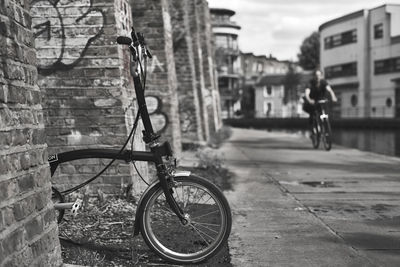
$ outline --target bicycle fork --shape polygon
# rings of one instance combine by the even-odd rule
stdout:
[[[177,203],[173,195],[174,180],[172,175],[169,173],[164,164],[160,164],[157,169],[158,169],[158,174],[159,180],[168,204],[171,209],[177,216],[183,225],[185,225],[189,223],[183,211]]]

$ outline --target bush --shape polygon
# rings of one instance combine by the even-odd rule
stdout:
[[[222,143],[226,140],[232,135],[232,131],[230,127],[224,126],[223,127],[210,137],[210,141],[209,141],[208,145],[214,148],[216,148],[220,147]]]

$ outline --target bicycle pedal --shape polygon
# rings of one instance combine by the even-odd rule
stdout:
[[[74,217],[76,217],[78,213],[78,211],[82,206],[83,200],[81,199],[77,199],[73,205],[72,206],[71,211]]]

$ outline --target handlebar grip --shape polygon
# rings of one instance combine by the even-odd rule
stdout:
[[[117,42],[118,44],[129,45],[132,43],[132,39],[128,37],[124,36],[118,36],[117,38]]]

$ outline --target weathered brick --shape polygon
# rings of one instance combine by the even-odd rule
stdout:
[[[20,155],[20,161],[21,167],[24,171],[25,170],[29,169],[30,165],[30,157],[29,153],[25,153]]]
[[[4,221],[4,223],[6,227],[14,224],[15,223],[15,219],[13,213],[13,209],[10,207],[6,207],[2,210]]]
[[[202,126],[200,112],[200,104],[197,92],[196,83],[195,63],[194,62],[192,33],[190,28],[189,5],[189,1],[179,0],[172,0],[174,1],[169,1],[173,34],[174,55],[176,62],[176,68],[178,87],[177,85],[179,104],[180,121],[181,127],[182,143],[196,143],[204,141],[204,130]]]
[[[181,150],[181,143],[180,124],[178,112],[177,82],[176,80],[175,61],[173,55],[173,44],[168,2],[165,0],[160,1],[154,0],[149,1],[141,0],[132,0],[131,4],[136,7],[132,9],[133,17],[136,18],[135,24],[137,31],[143,31],[146,36],[147,43],[152,50],[155,56],[152,60],[151,68],[149,68],[149,79],[146,85],[148,94],[151,94],[159,98],[162,104],[161,109],[164,119],[159,121],[159,125],[154,125],[163,131],[163,135],[169,140],[175,153],[179,158]]]
[[[45,213],[44,217],[43,222],[44,220],[44,226],[47,227],[52,223],[54,223],[56,219],[56,214],[54,209],[50,209]]]
[[[5,259],[7,255],[6,254],[4,250],[1,241],[0,244],[0,259]],[[4,266],[7,266],[5,263]],[[1,229],[0,231],[1,233]]]
[[[31,196],[18,202],[13,204],[13,212],[15,220],[19,221],[25,218],[36,211],[35,208],[36,207],[35,198],[34,196]]]
[[[49,246],[46,250],[35,250],[35,256],[25,239],[36,236],[41,243],[45,237],[40,236],[50,227],[54,228],[54,224],[43,225],[43,218],[37,211],[46,208],[51,193],[49,189],[49,171],[43,160],[44,148],[45,143],[43,121],[41,96],[37,86],[36,52],[34,46],[34,36],[31,28],[30,9],[29,0],[0,0],[0,59],[0,101],[2,105],[0,109],[0,123],[2,127],[0,134],[0,171],[2,178],[0,185],[0,201],[3,207],[0,212],[0,229],[3,237],[0,241],[0,266],[28,266],[39,257],[45,258],[46,266],[61,266],[61,260],[57,232],[51,231],[52,239],[46,238]],[[36,176],[40,176],[40,187],[34,188],[37,181]],[[30,194],[31,190],[36,190],[35,194]],[[35,219],[27,221],[31,216]],[[49,258],[47,254],[53,255]]]
[[[23,248],[24,244],[24,233],[22,229],[17,229],[11,233],[2,240],[2,244],[4,251],[6,255],[10,255],[16,251],[17,251]]]
[[[35,185],[33,175],[33,174],[28,173],[30,174],[27,174],[18,178],[17,178],[19,190],[22,193],[24,193],[29,191],[33,189]]]
[[[0,196],[0,200],[3,201],[7,199],[11,198],[17,195],[18,193],[18,189],[14,180],[6,180],[0,183],[0,192],[1,192]]]
[[[39,234],[43,231],[43,220],[41,216],[37,216],[25,224],[25,228],[27,236],[27,239],[30,240],[35,236]]]
[[[20,252],[14,255],[13,256],[10,262],[11,266],[26,267],[30,266],[33,256],[32,250],[31,247],[27,246]]]
[[[129,67],[129,53],[125,47],[116,45],[115,37],[119,35],[127,35],[131,24],[131,13],[127,10],[125,18],[114,17],[121,14],[124,3],[129,10],[126,1],[115,0],[112,5],[109,1],[95,2],[96,8],[103,10],[106,19],[97,11],[77,22],[76,17],[83,15],[81,11],[73,2],[64,4],[57,7],[63,16],[63,23],[68,29],[65,33],[67,38],[63,53],[62,64],[53,64],[59,59],[61,44],[57,36],[47,39],[46,33],[37,37],[37,60],[39,67],[39,77],[38,84],[45,93],[43,106],[45,110],[46,141],[52,154],[68,150],[102,146],[115,147],[124,142],[128,133],[127,124],[128,107],[132,105],[131,100],[134,96],[132,80],[128,68],[121,69],[121,65]],[[93,166],[80,167],[78,161],[71,164],[62,164],[59,168],[59,173],[68,176],[61,179],[54,177],[55,183],[65,183],[77,179],[82,182],[82,175],[95,175],[100,168]],[[34,3],[32,7],[33,21],[33,26],[43,22],[41,14],[45,14],[49,16],[57,15],[52,7],[44,7]],[[137,176],[129,169],[121,170],[119,181],[127,177],[131,178]],[[32,144],[42,141],[40,133],[32,132]],[[144,148],[141,140],[137,138],[133,147]],[[87,25],[91,27],[72,27],[78,24],[82,26]]]
[[[36,210],[40,211],[41,210],[47,205],[47,203],[51,201],[52,200],[48,197],[50,192],[46,191],[42,193],[37,193],[35,197]]]

